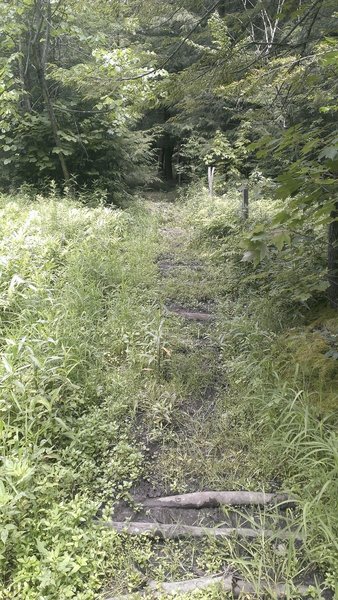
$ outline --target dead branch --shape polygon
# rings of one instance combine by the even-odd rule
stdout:
[[[222,575],[213,575],[184,581],[157,583],[159,582],[149,582],[151,583],[138,593],[143,596],[150,592],[152,596],[158,598],[164,595],[170,595],[190,593],[196,590],[205,589],[213,585],[218,585],[223,592],[232,592],[234,598],[238,598],[245,594],[257,596],[266,593],[271,593],[277,598],[283,598],[287,597],[289,590],[287,585],[262,582],[256,586],[244,580],[238,579],[232,576]],[[308,595],[309,586],[303,585],[298,585],[293,588],[299,596],[304,596]],[[133,594],[128,595],[107,598],[106,600],[132,600]]]
[[[233,586],[233,580],[232,576],[228,577],[222,576],[209,576],[190,580],[174,582],[167,582],[163,583],[151,582],[149,585],[149,589],[166,594],[188,593],[200,589],[205,589],[212,585],[218,585],[225,591],[231,591]]]
[[[277,531],[257,529],[234,527],[225,528],[221,527],[209,528],[204,527],[175,524],[162,524],[151,522],[123,522],[110,521],[101,523],[104,527],[112,529],[119,533],[123,533],[134,536],[143,535],[147,535],[154,538],[169,539],[177,539],[189,537],[197,538],[208,537],[219,539],[227,539],[235,537],[250,539],[255,539],[260,537],[282,539],[294,539],[298,541],[302,541],[301,537],[288,531]]]
[[[292,505],[289,500],[287,494],[270,494],[262,492],[233,492],[205,491],[172,496],[147,499],[143,502],[143,506],[157,508],[184,508],[195,509],[210,508],[222,506],[246,506],[250,505],[255,506],[280,505],[284,507]]]
[[[218,585],[224,592],[231,592],[233,588],[233,580],[232,576],[228,577],[221,575],[214,575],[190,580],[173,582],[167,582],[161,583],[152,581],[142,590],[138,593],[143,596],[150,592],[152,597],[160,597],[163,595],[172,595],[180,593],[188,593],[196,590],[205,589],[213,585]],[[130,594],[129,595],[110,597],[105,600],[131,600],[134,595]]]
[[[283,584],[277,584],[265,582],[261,582],[256,586],[244,580],[234,580],[233,589],[233,596],[236,598],[241,597],[246,594],[253,595],[260,598],[262,594],[265,593],[273,594],[274,597],[279,598],[283,598],[287,597],[290,592],[290,587]],[[304,596],[308,595],[309,586],[303,585],[294,586],[294,591],[300,596]]]

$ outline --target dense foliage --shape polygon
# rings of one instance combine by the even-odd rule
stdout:
[[[317,280],[318,291],[327,293],[332,304],[337,303],[338,282],[336,178],[338,169],[337,116],[337,13],[335,0],[289,0],[173,1],[165,5],[160,0],[97,2],[66,0],[18,0],[1,2],[2,36],[1,49],[2,185],[14,187],[28,182],[41,187],[49,177],[73,187],[98,185],[108,191],[108,200],[118,202],[126,191],[154,177],[148,170],[158,148],[158,167],[167,180],[187,181],[205,175],[207,166],[216,166],[216,189],[223,190],[229,181],[236,179],[244,185],[251,173],[258,170],[278,184],[276,194],[284,199],[283,210],[276,216],[271,233],[254,232],[247,239],[246,259],[257,263],[267,254],[272,236],[291,244],[299,226],[315,222],[329,228],[328,278]]]
[[[300,297],[315,284],[315,275],[322,266],[324,241],[322,229],[314,227],[312,248],[303,248],[302,261],[294,252],[286,252],[286,256],[275,251],[254,273],[242,258],[243,236],[243,221],[240,206],[240,193],[234,189],[211,203],[205,191],[195,188],[189,192],[184,212],[195,231],[194,243],[210,255],[214,268],[220,268],[224,298],[220,306],[219,340],[222,347],[223,363],[228,375],[231,402],[246,411],[246,418],[259,425],[259,442],[250,431],[249,442],[256,451],[256,468],[270,473],[298,494],[300,511],[298,515],[300,529],[304,528],[307,538],[300,556],[290,554],[282,567],[271,548],[258,546],[255,552],[249,551],[250,559],[243,560],[242,554],[234,549],[235,559],[240,569],[246,570],[255,582],[268,579],[273,571],[282,571],[285,580],[307,570],[312,560],[324,570],[329,584],[338,593],[337,497],[338,441],[337,431],[338,343],[338,325],[335,309],[314,308],[305,312],[298,309]],[[250,221],[252,229],[269,219],[273,220],[280,207],[273,204],[269,195],[261,193],[260,186],[255,184],[252,191],[260,191],[253,200]],[[324,598],[317,590],[313,598]]]
[[[254,582],[276,578],[290,582],[318,573],[320,583],[312,595],[319,600],[324,589],[338,595],[337,501],[338,215],[338,13],[336,0],[105,0],[0,0],[0,423],[1,461],[0,600],[94,600],[113,587],[117,593],[142,589],[145,581],[179,577],[181,562],[187,576],[196,565],[203,573],[214,573],[230,562]],[[157,545],[148,539],[132,540],[96,526],[119,499],[131,503],[130,489],[138,481],[149,483],[148,458],[156,447],[153,477],[175,492],[197,486],[242,489],[290,489],[297,501],[293,524],[307,534],[301,550],[291,544],[283,551],[262,539],[256,549],[246,548],[246,562],[236,544],[218,545],[211,540],[193,550],[197,565],[186,564],[184,543]],[[201,337],[199,328],[168,319],[167,302],[190,307],[213,306],[215,321],[209,333]],[[138,196],[140,188],[160,186],[167,190],[178,185],[178,202],[155,205]],[[158,262],[170,263],[173,246],[180,259],[181,276],[169,265],[160,285]],[[165,240],[181,228],[184,234],[170,246]],[[208,591],[202,600],[219,597]]]
[[[141,78],[131,82],[122,80],[130,74],[144,73],[143,64],[151,64],[152,56],[136,47],[130,47],[119,41],[121,24],[116,27],[116,19],[123,21],[123,14],[119,14],[119,3],[104,5],[99,2],[57,2],[32,0],[25,2],[2,2],[0,6],[2,23],[1,69],[2,91],[2,181],[4,185],[19,185],[23,182],[30,182],[41,186],[46,179],[64,180],[67,185],[99,185],[115,196],[132,184],[142,183],[147,172],[141,172],[148,164],[150,137],[134,130],[135,124],[140,117],[144,103],[151,102],[151,89],[147,78]]]
[[[133,441],[131,415],[134,409],[141,371],[156,361],[156,341],[154,337],[158,324],[153,312],[153,300],[147,288],[154,283],[155,267],[151,261],[138,270],[139,256],[151,255],[155,246],[150,226],[147,240],[143,239],[143,214],[136,207],[130,213],[114,212],[104,208],[86,209],[80,204],[53,196],[48,199],[39,198],[33,206],[29,198],[1,198],[1,286],[0,291],[1,359],[0,428],[2,456],[0,492],[1,517],[0,598],[36,599],[92,598],[110,572],[108,559],[118,541],[96,527],[93,518],[103,500],[125,497],[135,479],[140,475],[142,447]]]
[[[178,206],[169,205],[156,216],[137,203],[125,212],[102,207],[87,208],[71,199],[62,199],[53,190],[48,198],[24,196],[1,197],[1,358],[0,427],[2,455],[0,494],[1,513],[0,598],[27,600],[71,598],[94,600],[104,588],[139,590],[145,579],[179,578],[178,569],[191,550],[180,543],[164,545],[147,539],[131,540],[97,526],[97,517],[109,517],[111,508],[119,499],[131,500],[130,491],[136,481],[147,479],[150,447],[163,448],[157,467],[172,491],[186,490],[187,482],[202,481],[205,488],[275,489],[276,482],[298,498],[293,525],[306,530],[306,544],[299,549],[290,545],[283,561],[266,540],[245,563],[237,546],[204,541],[193,550],[201,570],[211,573],[230,562],[254,581],[277,577],[289,581],[315,570],[323,587],[333,590],[337,575],[337,415],[337,320],[333,311],[302,313],[299,302],[311,286],[311,274],[323,268],[324,235],[320,227],[314,229],[313,250],[303,251],[303,261],[290,251],[283,255],[275,251],[253,271],[243,259],[243,235],[247,227],[241,216],[241,193],[235,188],[211,202],[206,192],[195,186]],[[188,287],[185,271],[159,285],[156,255],[168,252],[162,239],[159,247],[158,226],[175,227],[186,227],[187,251],[191,264],[203,256],[210,264],[207,272],[192,271]],[[162,302],[169,297],[188,307],[217,300],[217,320],[205,340],[194,327],[163,318]],[[253,187],[250,227],[273,219],[279,209],[257,182]],[[204,393],[216,385],[219,395],[212,411]],[[192,563],[183,562],[187,575]],[[219,364],[215,363],[215,347],[219,353]],[[196,339],[203,344],[195,350]]]

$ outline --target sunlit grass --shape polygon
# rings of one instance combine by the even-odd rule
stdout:
[[[109,577],[109,558],[114,542],[112,534],[97,532],[91,520],[101,502],[125,496],[142,471],[142,447],[133,440],[132,421],[137,393],[143,379],[149,379],[156,368],[157,353],[156,336],[160,318],[154,300],[157,277],[154,256],[157,246],[156,232],[152,221],[138,204],[126,212],[102,208],[88,209],[70,200],[40,198],[32,204],[19,197],[12,199],[2,197],[0,206],[1,230],[0,248],[1,262],[0,297],[1,359],[0,425],[3,460],[0,494],[2,508],[1,553],[1,598],[56,598],[94,598],[104,576]],[[110,563],[116,568],[116,557]]]
[[[292,582],[302,570],[319,573],[320,586],[312,592],[317,599],[321,597],[319,587],[327,586],[337,594],[338,566],[338,507],[337,503],[338,445],[337,435],[338,427],[338,366],[334,354],[337,326],[337,319],[322,301],[303,305],[293,299],[297,285],[318,277],[318,264],[325,261],[325,233],[318,227],[316,253],[304,241],[300,242],[303,260],[296,260],[291,264],[289,256],[276,256],[255,270],[241,262],[243,252],[241,237],[244,225],[240,215],[240,196],[234,192],[211,201],[205,192],[197,189],[190,193],[182,209],[185,219],[195,227],[195,246],[199,245],[200,251],[209,253],[219,274],[224,296],[218,304],[218,342],[222,349],[222,363],[228,378],[228,405],[235,406],[244,419],[238,430],[240,440],[247,431],[247,453],[255,457],[257,469],[267,484],[288,490],[297,500],[297,509],[292,518],[305,537],[301,561],[287,549],[280,578],[290,584],[289,594],[292,598]],[[234,562],[258,589],[262,580],[275,582],[279,572],[276,556],[269,545],[264,550],[261,546],[254,552],[250,550],[251,561],[245,560],[234,550],[232,554]],[[277,206],[264,197],[252,201],[250,226],[272,218]]]
[[[288,297],[288,289],[299,275],[282,276],[282,261],[276,263],[276,280],[262,272],[258,277],[241,260],[240,198],[236,193],[210,204],[210,198],[195,192],[183,203],[144,210],[139,202],[124,212],[102,207],[88,208],[71,200],[55,198],[1,198],[0,269],[1,390],[0,395],[0,432],[3,457],[0,501],[3,513],[0,561],[2,576],[0,599],[31,600],[69,598],[93,600],[104,586],[117,592],[136,591],[147,580],[181,579],[193,576],[197,569],[211,574],[229,563],[258,588],[261,582],[288,582],[290,598],[297,597],[292,581],[314,569],[331,589],[337,577],[337,420],[334,410],[335,361],[327,355],[334,324],[317,310],[315,324],[306,324],[307,312]],[[287,489],[298,500],[292,523],[306,536],[301,556],[292,544],[279,549],[261,539],[256,546],[238,548],[205,540],[202,545],[183,542],[161,546],[146,539],[134,540],[94,527],[93,518],[105,505],[108,516],[112,501],[129,498],[132,485],[144,477],[174,493],[212,487],[239,489]],[[207,330],[168,315],[162,305],[170,299],[190,308],[212,301],[214,320]],[[173,242],[177,260],[185,264],[160,281],[155,257],[169,251]],[[262,200],[251,214],[252,222],[268,214],[270,202]],[[183,227],[180,247],[171,239],[170,228]],[[220,597],[218,591],[200,592],[201,599]],[[158,226],[170,230],[160,241]],[[261,513],[262,528],[272,515]],[[199,259],[203,270],[188,268]],[[325,337],[318,326],[325,319]]]

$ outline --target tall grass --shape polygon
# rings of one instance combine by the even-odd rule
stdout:
[[[142,469],[142,447],[133,438],[132,421],[137,393],[142,381],[153,378],[152,368],[157,359],[156,333],[161,319],[153,299],[157,281],[153,259],[157,247],[156,232],[152,221],[137,204],[130,210],[122,212],[100,207],[88,209],[71,200],[39,198],[34,202],[22,197],[0,198],[0,309],[1,355],[0,428],[2,457],[0,492],[1,517],[0,558],[1,579],[0,597],[20,600],[73,598],[92,599],[118,560],[113,547],[117,542],[113,535],[95,529],[91,520],[102,502],[125,496]]]
[[[229,379],[229,402],[245,410],[252,423],[252,450],[257,458],[257,470],[264,473],[272,488],[286,488],[297,500],[297,509],[293,516],[295,526],[303,531],[305,540],[301,558],[296,554],[289,562],[291,547],[284,551],[283,578],[290,583],[290,598],[293,578],[303,571],[320,573],[322,586],[334,590],[338,598],[338,563],[338,365],[334,354],[338,330],[338,316],[326,307],[325,298],[310,292],[315,282],[325,274],[325,230],[314,227],[312,233],[317,242],[310,244],[301,229],[294,246],[279,254],[272,249],[270,255],[256,268],[242,262],[243,250],[242,240],[248,228],[263,222],[269,223],[278,207],[270,198],[257,196],[252,203],[249,223],[242,221],[240,193],[231,190],[225,196],[210,199],[204,191],[198,188],[189,192],[182,205],[184,217],[195,229],[195,243],[210,257],[219,273],[223,294],[218,304],[219,327],[218,336],[222,349],[222,360]],[[264,551],[262,544],[255,552],[247,548],[251,561],[244,561],[240,554],[233,553],[233,560],[259,588],[260,581],[274,581],[281,560],[268,543]],[[310,298],[306,302],[298,300],[306,287]],[[319,587],[313,597],[321,597]]]
[[[294,526],[306,535],[302,550],[291,544],[279,548],[263,539],[259,545],[237,551],[237,545],[230,549],[231,560],[252,583],[288,581],[290,597],[298,597],[292,583],[298,576],[320,574],[321,586],[333,589],[338,579],[337,518],[337,363],[334,358],[337,320],[317,296],[304,303],[297,300],[309,278],[322,277],[324,234],[316,230],[316,252],[304,245],[303,260],[294,260],[290,248],[280,255],[274,252],[256,270],[242,262],[242,236],[248,225],[241,221],[239,192],[211,200],[204,193],[194,189],[183,203],[169,209],[194,230],[193,246],[210,264],[207,283],[187,286],[186,278],[168,283],[160,294],[155,258],[159,251],[156,211],[146,213],[138,203],[124,212],[100,207],[87,208],[71,199],[60,200],[53,192],[49,198],[0,198],[0,320],[1,342],[0,434],[2,455],[0,490],[1,525],[0,542],[0,600],[57,600],[65,598],[93,600],[110,579],[121,589],[139,589],[146,573],[150,578],[162,571],[163,563],[153,566],[154,550],[149,540],[132,540],[95,528],[92,518],[111,501],[129,498],[131,486],[147,470],[144,459],[147,444],[161,440],[167,430],[169,462],[159,460],[162,481],[182,463],[182,480],[203,467],[209,471],[207,481],[227,481],[222,471],[229,466],[238,486],[246,484],[290,490],[298,502],[293,518]],[[217,366],[213,351],[174,353],[181,343],[181,324],[163,323],[158,301],[170,289],[191,301],[208,288],[208,299],[217,296],[217,323],[210,334],[213,347],[217,348]],[[222,372],[217,397],[219,411],[199,420],[189,405]],[[272,219],[274,209],[269,198],[256,199],[251,208],[250,225]],[[204,549],[209,568],[230,555],[228,550],[219,552],[210,544]],[[182,444],[175,447],[177,423],[184,430],[190,464],[181,456]],[[216,452],[206,456],[202,435]],[[256,472],[245,475],[246,464]],[[262,514],[262,525],[272,516]],[[300,251],[305,238],[297,239]],[[320,598],[319,588],[312,593]]]

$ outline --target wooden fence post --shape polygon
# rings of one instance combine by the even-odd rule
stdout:
[[[244,219],[248,219],[249,215],[249,189],[247,185],[244,185],[243,190],[243,217]]]
[[[213,184],[215,171],[215,167],[213,166],[208,166],[208,177],[209,193],[212,198],[213,195]]]

